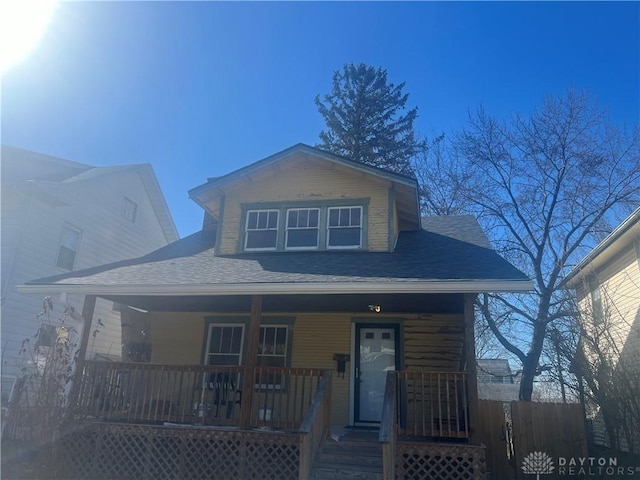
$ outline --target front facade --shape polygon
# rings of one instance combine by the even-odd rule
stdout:
[[[122,259],[137,257],[179,239],[177,232],[150,165],[133,165],[118,167],[96,167],[2,145],[1,251],[2,383],[3,408],[9,399],[15,381],[33,368],[40,349],[48,347],[66,307],[71,306],[80,311],[84,300],[84,295],[68,295],[61,301],[58,295],[35,295],[20,293],[15,288],[33,278],[69,272]],[[121,357],[121,326],[119,313],[114,310],[112,302],[103,299],[96,302],[95,317],[102,319],[99,331],[88,346],[87,357],[105,356],[116,359]],[[44,296],[51,296],[52,311],[42,316]]]
[[[420,221],[416,180],[361,164],[300,144],[193,189],[189,195],[205,210],[204,230],[142,258],[28,283],[24,290],[74,292],[105,298],[123,305],[121,321],[131,327],[130,340],[142,354],[121,365],[83,362],[75,387],[76,421],[100,418],[121,423],[147,421],[147,428],[189,430],[212,440],[226,434],[255,453],[267,436],[296,466],[278,472],[273,478],[309,478],[330,426],[378,427],[385,446],[385,475],[392,479],[396,456],[418,437],[456,449],[455,443],[476,446],[474,426],[477,404],[472,301],[482,291],[523,291],[532,288],[527,278],[495,253],[472,217],[441,217]],[[225,453],[249,472],[255,466]],[[397,465],[399,475],[413,475],[409,466]],[[475,476],[480,477],[480,460],[474,459]]]

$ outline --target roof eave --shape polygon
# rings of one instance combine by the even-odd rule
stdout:
[[[295,152],[302,152],[314,155],[339,164],[387,179],[387,180],[403,184],[417,189],[417,179],[408,176],[386,171],[355,162],[323,150],[303,144],[297,144],[275,154],[241,168],[224,176],[218,177],[192,189],[188,193],[190,198],[198,203],[198,197],[211,189],[231,181],[240,175],[246,174],[265,167],[280,160],[291,155]]]
[[[21,285],[16,288],[22,293],[43,294],[68,293],[102,296],[115,295],[146,296],[193,296],[210,295],[214,296],[231,295],[330,294],[354,294],[449,293],[514,292],[525,292],[533,290],[533,283],[529,280],[452,280],[446,281],[384,282],[371,283],[361,282],[313,283],[257,283],[216,285],[206,284],[171,285],[115,285],[37,284]]]

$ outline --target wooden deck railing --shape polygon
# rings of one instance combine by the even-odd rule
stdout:
[[[240,392],[238,387],[244,367],[232,366],[176,365],[84,361],[72,413],[77,417],[129,422],[166,422],[237,425],[239,408]]]
[[[164,422],[212,425],[239,426],[240,410],[243,393],[241,389],[245,368],[240,366],[171,365],[90,361],[84,361],[72,411],[75,418],[93,418],[111,421],[160,423]],[[322,377],[322,370],[315,369],[268,367],[256,367],[254,388],[251,394],[251,426],[272,429],[298,430],[311,404]]]
[[[312,467],[330,427],[331,415],[331,383],[332,371],[325,371],[309,408],[302,422],[300,429],[301,440],[300,445],[300,461],[299,476],[301,480],[309,478],[311,474]]]
[[[383,461],[383,480],[395,480],[395,474],[396,445],[397,437],[397,393],[396,372],[390,370],[387,374],[381,421],[379,435],[379,442],[382,443]]]
[[[291,430],[298,430],[313,400],[324,372],[320,369],[306,368],[256,367],[255,374],[255,389],[253,393],[251,416],[251,425],[260,427]]]
[[[435,373],[396,371],[399,421],[398,434],[410,436],[445,438],[469,438],[467,383],[467,374],[463,372],[455,372]]]

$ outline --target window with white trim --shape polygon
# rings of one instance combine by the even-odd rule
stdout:
[[[358,206],[348,206],[346,207],[332,207],[328,208],[327,236],[327,248],[360,248],[362,244],[362,207]]]
[[[56,263],[57,267],[67,270],[73,270],[76,258],[80,240],[81,231],[77,229],[65,225],[62,231],[60,243]]]
[[[285,245],[286,249],[318,249],[319,225],[320,210],[317,208],[297,208],[287,210],[286,238]]]
[[[244,325],[238,324],[211,324],[209,327],[209,333],[206,356],[206,363],[209,365],[240,365],[242,358],[242,350],[244,329]]]
[[[589,286],[592,308],[593,321],[597,324],[603,323],[604,318],[604,313],[603,302],[601,292],[600,284],[598,280],[595,276],[589,277]]]
[[[277,246],[278,220],[279,210],[249,210],[246,217],[245,238],[245,250],[275,250]]]
[[[133,223],[134,223],[136,218],[137,212],[137,203],[127,197],[123,197],[123,200],[121,210],[121,216],[126,219]]]
[[[270,325],[260,327],[260,333],[258,351],[258,365],[268,367],[283,367],[287,366],[288,325]],[[256,376],[255,381],[256,387],[263,389],[280,389],[284,387],[284,375],[272,372],[264,372],[260,373],[256,372]]]

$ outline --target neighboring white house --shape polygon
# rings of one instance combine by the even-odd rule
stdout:
[[[33,362],[30,358],[38,342],[45,342],[49,321],[55,326],[64,309],[58,296],[52,297],[54,308],[49,320],[38,316],[42,309],[43,297],[17,293],[15,286],[33,279],[141,256],[178,239],[177,231],[151,165],[145,164],[105,167],[96,167],[3,145],[1,162],[1,328],[3,405],[9,396],[15,380],[23,368]],[[122,358],[120,316],[112,303],[99,298],[93,319],[101,319],[103,325],[88,344],[88,357]],[[66,301],[78,311],[82,310],[83,296],[70,296]],[[40,339],[35,336],[40,331]]]
[[[520,380],[519,373],[512,372],[508,360],[498,358],[494,359],[480,358],[477,361],[478,395],[480,399],[493,400],[498,400],[506,403],[519,399]]]

